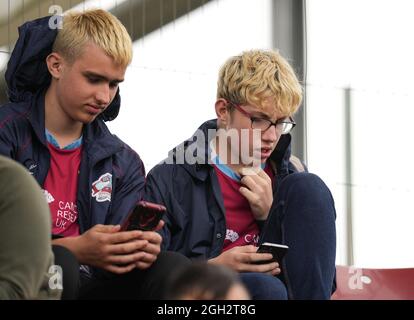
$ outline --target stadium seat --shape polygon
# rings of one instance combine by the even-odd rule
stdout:
[[[390,300],[401,299],[414,300],[414,268],[394,269],[376,269],[360,268],[345,266],[336,266],[337,288],[331,299],[336,300]]]

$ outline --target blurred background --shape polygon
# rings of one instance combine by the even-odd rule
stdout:
[[[139,153],[148,171],[166,156],[169,150],[190,136],[202,122],[215,117],[214,108],[218,70],[227,58],[248,49],[278,49],[294,67],[305,90],[304,104],[294,118],[298,124],[293,135],[293,152],[307,164],[310,171],[318,174],[329,186],[335,198],[337,213],[337,264],[377,268],[414,267],[414,175],[412,146],[414,109],[413,103],[414,47],[412,40],[414,2],[409,0],[143,0],[99,0],[91,1],[69,0],[0,0],[0,104],[7,101],[4,74],[9,57],[18,35],[17,27],[25,21],[71,9],[104,8],[117,16],[127,28],[134,42],[134,59],[121,86],[122,104],[120,115],[113,123],[108,123],[111,130]]]

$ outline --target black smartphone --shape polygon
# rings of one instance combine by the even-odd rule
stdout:
[[[153,231],[156,227],[166,211],[166,207],[162,205],[149,202],[145,201],[140,201],[137,205],[129,215],[121,227],[121,231],[139,230],[148,231]]]
[[[257,251],[257,253],[270,253],[274,256],[272,260],[277,262],[280,264],[283,258],[286,254],[289,248],[288,246],[284,245],[267,242],[263,242],[259,247]],[[259,263],[269,263],[269,261],[262,261]]]

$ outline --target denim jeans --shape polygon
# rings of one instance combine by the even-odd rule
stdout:
[[[328,188],[320,178],[314,174],[302,172],[288,175],[278,183],[275,197],[271,211],[263,231],[261,242],[273,242],[288,245],[289,249],[281,265],[282,273],[280,277],[285,284],[288,292],[289,299],[329,299],[335,286],[335,271],[336,237],[335,223],[336,215],[333,198]]]
[[[245,286],[249,292],[253,300],[287,300],[288,297],[286,288],[283,282],[276,277],[268,274],[250,272],[252,273],[240,273],[239,275],[242,282]]]

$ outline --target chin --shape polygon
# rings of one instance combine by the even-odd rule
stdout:
[[[87,115],[89,116],[84,116],[78,119],[80,120],[77,121],[81,122],[86,125],[93,122],[97,117],[97,116],[93,115],[95,116]]]

